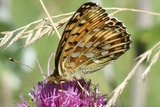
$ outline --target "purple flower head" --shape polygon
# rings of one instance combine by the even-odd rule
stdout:
[[[33,88],[30,92],[31,99],[33,100],[33,104],[34,102],[37,106],[38,107],[105,107],[107,103],[107,101],[105,97],[107,95],[101,95],[98,89],[98,86],[91,84],[91,81],[86,82],[84,79],[83,79],[76,81],[72,81],[56,84],[54,84],[54,85],[48,82],[46,83],[40,82],[38,83],[36,88]],[[22,95],[20,97],[22,101],[22,103],[16,103],[17,105],[17,107],[29,107],[29,106],[24,99]]]

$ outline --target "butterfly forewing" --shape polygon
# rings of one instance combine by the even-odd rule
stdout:
[[[95,71],[102,68],[112,61],[115,60],[125,52],[129,49],[131,41],[130,38],[130,34],[128,34],[125,27],[122,22],[121,22],[114,18],[110,18],[104,9],[103,9],[98,5],[94,3],[89,2],[82,5],[75,13],[71,18],[67,24],[66,26],[58,47],[56,54],[56,58],[55,63],[57,75],[58,74],[62,76],[66,76],[68,75],[73,76],[78,74],[80,75],[84,72],[86,71],[90,73],[91,72]]]

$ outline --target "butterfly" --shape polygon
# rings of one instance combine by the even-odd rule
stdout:
[[[63,81],[72,81],[77,79],[81,79],[84,74],[91,73],[96,71],[104,67],[111,62],[115,60],[120,56],[126,52],[130,47],[131,41],[130,37],[131,35],[127,32],[126,28],[123,24],[123,23],[114,18],[109,17],[105,10],[100,6],[95,3],[89,2],[87,2],[82,5],[73,15],[68,22],[65,28],[58,46],[58,48],[56,52],[55,63],[55,69],[53,73],[47,78],[50,83],[56,84]]]

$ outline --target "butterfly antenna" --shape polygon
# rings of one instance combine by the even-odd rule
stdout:
[[[26,67],[32,70],[37,72],[38,73],[37,71],[25,64],[16,60],[12,58],[9,58],[10,61],[15,62],[19,64],[21,64]]]

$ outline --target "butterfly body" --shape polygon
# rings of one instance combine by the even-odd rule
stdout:
[[[48,77],[48,81],[55,83],[63,81],[72,81],[76,79],[81,79],[84,74],[91,73],[100,69],[104,67],[111,62],[115,60],[120,56],[126,52],[130,47],[131,40],[130,39],[130,34],[127,33],[126,28],[123,24],[123,23],[119,21],[115,18],[110,18],[103,8],[98,5],[94,3],[90,2],[84,4],[76,11],[67,24],[63,33],[61,40],[60,40],[56,54],[55,63],[55,69],[53,73]]]

